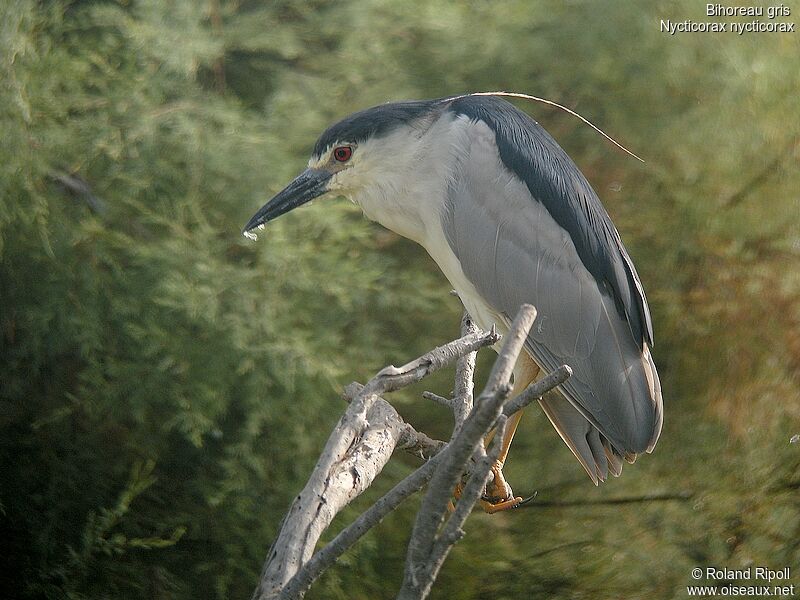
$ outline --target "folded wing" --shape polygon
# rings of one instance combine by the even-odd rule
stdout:
[[[550,397],[542,403],[548,417],[595,481],[604,479],[608,471],[618,475],[623,457],[632,462],[639,452],[652,450],[659,436],[662,420],[662,403],[659,379],[649,351],[652,341],[649,310],[637,275],[611,221],[588,183],[571,160],[539,125],[509,104],[514,120],[504,119],[502,127],[491,119],[498,109],[484,110],[486,101],[501,102],[483,98],[475,105],[453,107],[459,118],[468,120],[468,144],[460,152],[441,218],[447,239],[465,274],[500,319],[513,317],[522,303],[535,304],[539,315],[525,346],[528,352],[546,372],[568,363],[574,374],[561,388],[565,400]],[[509,157],[510,148],[526,148],[527,152]]]

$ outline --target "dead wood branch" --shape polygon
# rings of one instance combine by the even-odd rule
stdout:
[[[440,451],[446,444],[445,442],[431,438],[424,433],[417,431],[414,427],[407,423],[403,422],[400,438],[397,443],[396,448],[401,449],[419,458],[428,460]],[[357,382],[353,382],[344,388],[343,397],[347,402],[352,402],[365,387]],[[397,415],[396,419],[403,420],[388,401],[379,396],[375,401],[376,405],[382,405],[387,410],[393,412]]]
[[[497,343],[500,337],[495,331],[481,333],[466,314],[462,322],[462,337],[438,348],[401,367],[387,366],[363,386],[354,382],[345,388],[344,397],[350,403],[329,439],[305,487],[292,503],[266,560],[254,600],[302,598],[312,583],[362,536],[411,495],[430,483],[417,518],[409,545],[406,574],[399,598],[425,598],[453,544],[464,535],[462,526],[484,490],[499,451],[509,407],[521,408],[564,381],[571,374],[564,366],[508,403],[511,373],[535,317],[535,308],[523,305],[509,331],[486,386],[473,407],[473,378],[477,350]],[[457,360],[453,398],[446,398],[428,393],[424,395],[452,409],[454,419],[454,432],[448,444],[434,439],[408,425],[382,395],[411,384]],[[383,496],[318,552],[314,553],[317,542],[336,514],[371,485],[396,448],[401,448],[427,461]],[[454,511],[445,519],[452,491],[465,473],[470,474]],[[488,454],[483,447],[484,436],[495,426],[500,432]]]
[[[426,597],[450,549],[461,534],[461,526],[482,492],[474,493],[481,479],[484,486],[489,476],[492,464],[482,456],[450,519],[439,534],[453,490],[460,480],[470,460],[482,445],[484,437],[497,422],[502,413],[503,405],[510,394],[512,372],[536,315],[535,309],[529,305],[523,305],[512,323],[486,385],[469,417],[445,449],[440,452],[441,462],[434,473],[416,520],[409,545],[403,584],[398,597],[402,600],[418,599]]]
[[[407,386],[461,357],[482,347],[496,343],[499,337],[496,333],[475,332],[442,346],[399,368],[390,366],[383,369],[365,385],[349,405],[328,440],[320,458],[305,487],[291,505],[268,556],[253,598],[263,600],[275,598],[302,566],[308,562],[321,535],[339,511],[369,486],[388,460],[400,439],[404,423],[386,403],[375,404],[381,394]]]

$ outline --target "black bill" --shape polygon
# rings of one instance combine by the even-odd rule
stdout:
[[[317,169],[306,169],[258,211],[248,222],[243,229],[244,234],[321,195],[327,191],[327,184],[332,175],[330,172]]]

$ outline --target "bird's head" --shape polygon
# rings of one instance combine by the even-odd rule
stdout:
[[[403,186],[414,180],[413,172],[418,171],[430,149],[423,135],[442,112],[436,108],[443,106],[443,100],[397,102],[378,106],[352,114],[327,129],[316,142],[307,168],[259,210],[245,225],[243,234],[253,236],[250,232],[283,214],[316,198],[328,196],[344,196],[357,203],[360,198],[397,196],[403,193]]]

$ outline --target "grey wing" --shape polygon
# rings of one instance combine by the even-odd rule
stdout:
[[[609,469],[619,475],[622,457],[632,462],[636,453],[653,450],[661,428],[662,414],[660,383],[646,342],[641,347],[633,337],[629,323],[616,307],[614,300],[583,265],[570,235],[552,218],[544,204],[532,196],[526,184],[502,164],[490,128],[480,121],[471,123],[468,147],[450,184],[441,219],[449,245],[466,276],[497,315],[513,318],[522,302],[535,305],[539,314],[526,343],[526,350],[546,372],[568,363],[574,374],[561,388],[564,398],[548,398],[541,403],[551,421],[595,481],[604,479]]]

